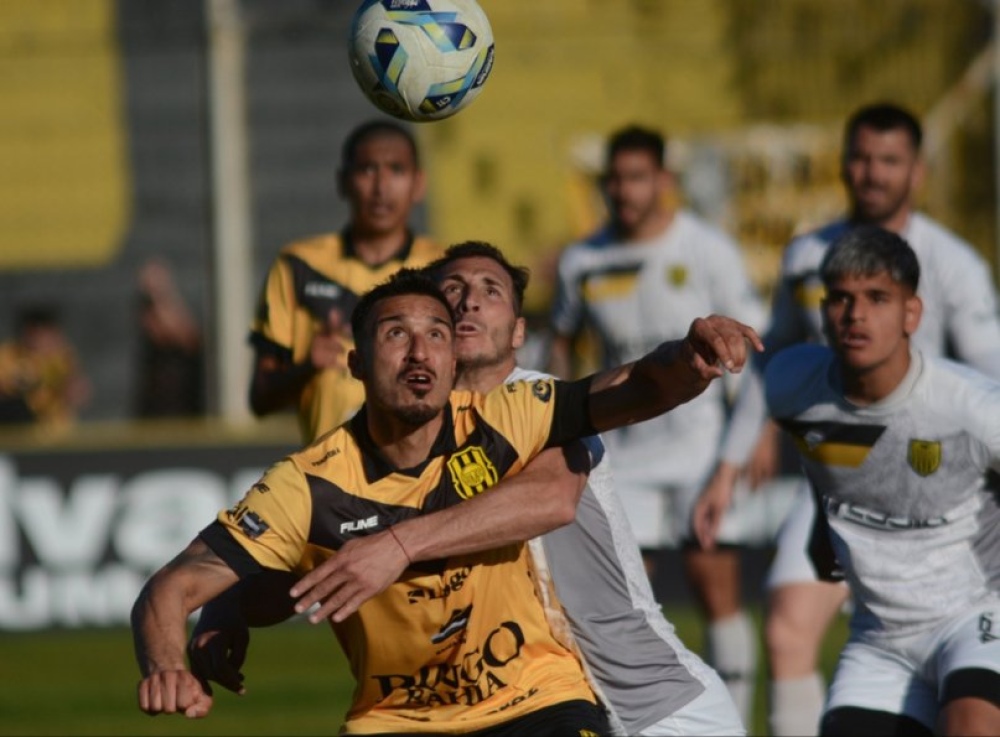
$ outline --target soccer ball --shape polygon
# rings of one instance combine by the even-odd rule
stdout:
[[[356,12],[351,25],[348,48],[351,69],[364,94],[382,111],[401,119],[420,122],[442,119],[455,114],[478,96],[492,69],[494,57],[493,35],[487,16],[474,0],[364,0]]]

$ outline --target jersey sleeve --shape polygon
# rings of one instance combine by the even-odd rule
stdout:
[[[312,510],[310,490],[306,478],[291,460],[284,460],[272,467],[244,496],[234,507],[220,512],[216,522],[216,534],[220,526],[255,561],[264,568],[286,571],[293,570],[302,559],[306,549]],[[219,545],[206,538],[206,542],[238,572],[238,568],[230,562],[229,557]]]
[[[516,381],[499,387],[484,397],[484,420],[500,428],[514,447],[522,461],[526,463],[548,447],[560,446],[596,433],[589,421],[589,380],[565,382],[550,378]],[[588,446],[588,450],[593,454],[596,449]]]
[[[807,340],[808,336],[802,325],[801,312],[803,308],[795,298],[793,281],[783,276],[776,285],[766,329],[763,338],[765,349],[763,353],[754,356],[740,383],[740,388],[720,445],[720,458],[734,465],[743,466],[748,462],[768,414],[764,393],[764,372],[771,358],[783,349]]]
[[[713,281],[712,297],[714,311],[740,321],[759,331],[763,331],[767,319],[765,307],[750,279],[743,256],[736,244],[726,237],[720,237],[717,244],[712,277]]]
[[[296,304],[293,274],[287,259],[279,256],[271,266],[259,297],[255,317],[251,326],[250,341],[258,351],[285,352],[291,353],[294,341],[294,315]]]
[[[573,336],[578,330],[583,320],[583,305],[580,288],[579,277],[579,271],[575,264],[577,260],[575,247],[570,247],[563,252],[558,260],[558,264],[555,294],[550,314],[550,321],[553,331],[560,336]]]
[[[998,316],[996,295],[988,267],[970,248],[955,249],[937,265],[938,274],[946,284],[944,292],[948,301],[946,320],[947,335],[957,358],[995,379],[1000,380],[1000,320]]]

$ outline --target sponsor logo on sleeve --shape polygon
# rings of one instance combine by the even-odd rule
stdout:
[[[551,399],[552,391],[552,384],[551,380],[537,380],[532,385],[532,393],[541,402],[546,403]]]
[[[269,525],[256,513],[252,511],[241,503],[228,513],[231,519],[248,538],[252,539],[256,539],[269,529]]]

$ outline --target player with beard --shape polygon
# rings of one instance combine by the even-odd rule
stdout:
[[[140,708],[149,713],[177,712],[204,717],[212,701],[184,664],[184,624],[189,613],[244,578],[266,569],[290,571],[311,568],[331,556],[354,559],[352,565],[371,565],[366,549],[392,539],[406,576],[385,582],[384,590],[346,617],[332,620],[358,683],[344,732],[473,732],[482,735],[606,733],[577,661],[552,635],[534,591],[525,546],[503,539],[503,529],[479,540],[474,553],[455,554],[420,536],[404,537],[401,523],[483,499],[480,510],[497,495],[482,493],[548,447],[561,446],[612,427],[643,421],[694,397],[727,371],[741,371],[750,348],[762,348],[753,329],[719,315],[695,320],[685,340],[664,344],[637,362],[573,383],[542,379],[505,385],[487,394],[452,390],[454,378],[454,333],[451,309],[435,285],[406,270],[361,298],[351,320],[357,345],[349,360],[353,373],[375,397],[349,422],[271,468],[234,509],[225,511],[180,556],[152,576],[132,612],[137,657],[144,676],[139,689]],[[371,543],[381,527],[383,540]]]
[[[554,585],[555,598],[546,585],[540,589],[555,627],[576,645],[592,682],[620,733],[632,735],[733,735],[745,731],[727,690],[716,674],[680,642],[656,603],[598,436],[588,441],[595,462],[572,523],[530,542],[537,575]],[[457,388],[486,392],[505,382],[541,379],[544,375],[516,367],[516,350],[523,344],[525,325],[520,312],[529,275],[525,269],[512,266],[498,249],[486,243],[471,242],[454,246],[428,268],[456,313]],[[402,575],[396,542],[389,536],[374,535],[355,569],[346,556],[333,557],[308,574],[293,589],[301,598],[299,609],[320,605],[311,615],[316,622],[327,616],[343,619],[385,582]],[[521,527],[525,538],[537,529],[543,491],[523,484],[509,487],[504,481],[489,493],[506,508],[485,513],[470,502],[454,511],[474,516],[474,528],[438,513],[419,520],[424,529],[411,529],[415,523],[403,522],[393,530],[411,554],[428,541],[466,543],[494,534],[496,523]],[[237,613],[214,610],[200,626],[192,648],[201,675],[238,691],[243,682],[236,674],[244,657],[247,632]],[[227,643],[241,643],[236,651],[219,650]]]
[[[923,130],[913,114],[893,104],[873,104],[857,110],[845,125],[842,173],[850,204],[848,216],[793,240],[786,249],[771,311],[771,321],[765,337],[766,350],[745,377],[716,470],[696,508],[696,526],[703,545],[711,548],[721,512],[727,508],[738,471],[745,465],[763,426],[766,434],[775,431],[766,421],[760,372],[774,352],[799,342],[824,342],[820,304],[825,290],[818,269],[832,242],[858,225],[877,225],[903,236],[916,253],[923,275],[919,289],[925,312],[913,342],[927,355],[939,355],[950,349],[958,359],[1000,379],[1000,326],[995,295],[988,267],[969,244],[914,208],[914,198],[924,174],[920,150]],[[806,554],[806,540],[816,510],[808,489],[804,486],[778,537],[778,551],[768,577],[768,610],[765,630],[770,676],[770,730],[775,736],[815,734],[823,701],[824,685],[816,666],[824,634],[848,595],[846,586],[818,581]]]
[[[694,315],[713,313],[731,315],[760,329],[766,313],[749,279],[739,247],[726,234],[679,205],[677,183],[665,163],[666,143],[658,132],[632,125],[613,134],[607,143],[602,188],[608,205],[609,221],[584,240],[569,246],[559,257],[557,293],[550,313],[553,333],[550,368],[555,375],[570,377],[573,342],[584,328],[590,329],[600,347],[602,368],[637,358],[659,342],[679,338]],[[746,722],[751,712],[756,671],[757,633],[740,600],[740,547],[758,534],[746,517],[734,512],[720,545],[705,551],[695,543],[690,516],[698,494],[713,469],[727,414],[726,386],[719,382],[702,396],[675,411],[644,424],[608,433],[612,469],[631,525],[653,577],[657,558],[668,548],[681,548],[686,578],[707,621],[705,632],[707,660],[721,674]]]

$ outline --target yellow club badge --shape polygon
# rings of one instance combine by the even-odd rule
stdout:
[[[480,446],[473,446],[463,449],[455,454],[448,460],[447,464],[455,490],[462,499],[469,499],[494,485],[498,479],[497,470]]]
[[[941,443],[937,441],[910,439],[908,451],[908,463],[919,476],[929,476],[939,468],[942,454]]]

